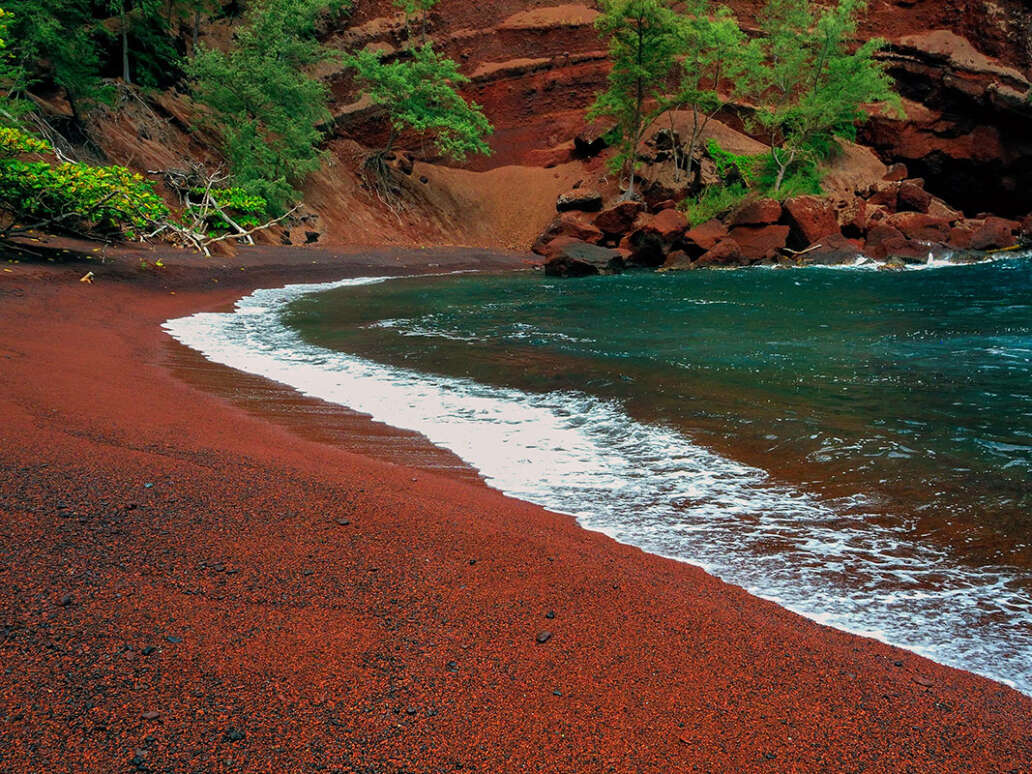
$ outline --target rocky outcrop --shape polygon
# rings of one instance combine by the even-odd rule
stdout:
[[[562,245],[544,265],[546,275],[566,278],[592,276],[602,274],[618,273],[624,269],[624,258],[619,251],[605,248],[572,239],[569,243]]]

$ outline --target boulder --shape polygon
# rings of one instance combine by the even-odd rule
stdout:
[[[561,194],[558,198],[556,204],[557,211],[562,212],[576,211],[593,212],[601,211],[603,204],[603,196],[593,189],[574,189]]]
[[[547,261],[554,257],[566,246],[580,243],[584,241],[571,236],[560,235],[547,243],[539,254],[543,256]]]
[[[545,255],[545,247],[552,241],[561,236],[570,237],[587,242],[594,243],[601,241],[603,233],[581,214],[576,212],[566,212],[556,217],[538,238],[532,247],[532,251],[540,255]]]
[[[621,250],[628,250],[631,254],[628,262],[638,266],[654,268],[663,264],[671,246],[656,233],[648,230],[647,226],[636,230],[622,240],[619,246]]]
[[[964,214],[961,212],[952,208],[942,200],[933,196],[927,211],[928,214],[941,219],[954,223],[963,219]]]
[[[895,163],[889,166],[883,180],[889,182],[899,182],[908,178],[909,174],[907,166],[902,163]]]
[[[620,251],[606,248],[580,241],[574,241],[562,246],[545,265],[545,274],[549,276],[564,277],[582,277],[603,274],[618,273],[624,269],[624,258]]]
[[[720,242],[728,237],[728,230],[720,220],[714,219],[688,230],[682,237],[682,241],[688,248],[694,248],[701,253],[711,250]]]
[[[636,201],[624,201],[599,213],[594,220],[594,225],[603,232],[610,235],[617,235],[629,233],[635,226],[635,221],[644,209],[644,205]]]
[[[884,206],[891,212],[895,212],[898,207],[898,202],[900,182],[880,182],[874,184],[871,188],[867,197],[869,203],[873,205],[880,205]]]
[[[787,200],[784,205],[786,220],[792,230],[792,234],[800,246],[812,245],[825,237],[840,232],[838,217],[831,201],[825,198],[813,196],[799,196]]]
[[[932,197],[923,187],[924,181],[910,180],[903,180],[900,185],[897,196],[897,210],[902,211],[909,211],[921,213],[927,213],[932,202]]]
[[[675,209],[664,209],[657,213],[644,227],[645,232],[654,233],[667,244],[671,244],[682,237],[688,228],[688,222],[684,214]]]
[[[948,244],[955,248],[965,250],[971,249],[973,235],[980,227],[980,223],[964,220],[962,220],[951,228],[950,234],[948,240]]]
[[[653,209],[657,213],[666,210],[672,209],[676,209],[677,205],[676,201],[672,199],[668,199],[657,203]]]
[[[1018,242],[1013,233],[1020,228],[1020,224],[997,217],[988,217],[983,224],[974,231],[971,238],[970,248],[974,250],[993,250],[1002,249],[1014,246]]]
[[[740,245],[733,238],[726,238],[702,255],[693,265],[697,268],[743,265],[743,257]]]
[[[863,253],[863,243],[856,240],[851,240],[839,233],[835,233],[821,239],[817,248],[807,253],[803,258],[806,262],[819,265],[832,265],[853,264]]]
[[[758,199],[744,202],[732,216],[731,224],[735,226],[764,225],[775,224],[780,220],[782,213],[781,204],[771,199]]]
[[[730,238],[734,240],[740,248],[742,258],[750,262],[757,262],[775,258],[786,247],[790,230],[789,226],[771,225],[747,225],[733,228],[730,232]]]
[[[682,250],[677,250],[669,254],[659,271],[680,271],[694,268],[694,262],[692,257],[686,252]]]
[[[899,212],[886,217],[885,223],[901,232],[908,239],[916,241],[945,243],[948,239],[950,231],[950,222],[927,214],[915,212]]]
[[[890,225],[879,224],[868,231],[865,252],[869,257],[879,260],[885,260],[891,258],[916,262],[925,262],[929,251],[927,245],[922,245],[907,238],[902,232]]]

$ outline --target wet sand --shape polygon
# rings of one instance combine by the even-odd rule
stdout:
[[[0,771],[487,772],[1026,772],[1032,770],[1032,700],[1003,686],[867,639],[822,627],[683,564],[648,555],[579,528],[573,520],[497,494],[424,444],[317,402],[306,402],[270,384],[193,364],[159,328],[167,318],[224,307],[254,288],[372,274],[521,266],[520,257],[461,251],[326,252],[264,248],[231,260],[161,255],[165,269],[142,269],[125,254],[102,266],[9,265],[0,276],[0,592]],[[77,281],[90,268],[98,275],[93,286]]]

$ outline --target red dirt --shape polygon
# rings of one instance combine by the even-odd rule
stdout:
[[[913,654],[817,625],[710,577],[697,568],[648,555],[577,527],[573,520],[512,500],[477,484],[375,460],[308,439],[178,379],[166,363],[169,344],[158,325],[168,317],[223,307],[254,286],[473,263],[472,253],[264,251],[248,251],[237,263],[165,256],[165,271],[140,270],[126,257],[101,267],[9,265],[0,275],[0,610],[0,772],[69,771],[439,772],[457,770],[492,772],[1026,772],[1032,769],[1032,700],[993,682],[934,664]],[[483,261],[485,267],[519,264],[508,255]],[[99,276],[94,286],[77,282],[88,267]]]

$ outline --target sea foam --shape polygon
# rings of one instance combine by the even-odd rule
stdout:
[[[385,281],[389,278],[363,278],[330,283],[260,290],[239,301],[232,313],[203,313],[165,323],[168,334],[216,362],[289,385],[304,394],[350,407],[396,427],[416,431],[474,466],[490,485],[507,494],[577,518],[584,527],[657,554],[698,565],[715,575],[826,625],[877,638],[950,665],[988,676],[1032,696],[1032,579],[1008,567],[970,567],[956,561],[940,548],[913,542],[905,524],[884,515],[863,495],[831,501],[773,479],[764,471],[710,451],[675,430],[634,421],[619,405],[579,392],[530,393],[394,367],[311,345],[281,321],[284,308],[301,295]]]

